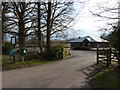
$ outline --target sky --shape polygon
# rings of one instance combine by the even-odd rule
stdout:
[[[74,29],[70,31],[69,30],[68,38],[74,38],[86,36],[88,35],[94,37],[100,37],[100,35],[104,32],[102,31],[98,31],[98,30],[107,26],[105,25],[109,22],[113,22],[113,20],[103,19],[102,17],[102,19],[98,17],[96,17],[93,15],[91,14],[93,13],[89,12],[89,10],[97,12],[97,11],[99,12],[100,11],[97,7],[99,6],[97,5],[108,7],[117,7],[117,3],[116,5],[117,0],[65,0],[69,2],[70,1],[75,1],[74,8],[75,8],[75,12],[78,14],[76,18],[75,17],[74,26],[72,28]],[[108,15],[115,16],[111,14],[107,12],[108,13],[104,13],[104,15]],[[81,1],[82,2],[86,1],[84,5],[83,2],[81,5]],[[109,3],[107,2],[110,1]]]
[[[96,37],[100,37],[100,36],[103,32],[104,31],[100,31],[98,30],[107,26],[105,25],[109,22],[113,22],[113,20],[103,19],[102,17],[102,19],[99,17],[95,17],[94,14],[93,16],[91,12],[88,11],[90,10],[98,12],[97,11],[99,12],[100,10],[96,7],[99,5],[103,6],[104,5],[106,7],[112,7],[110,8],[114,7],[118,7],[117,6],[116,2],[118,1],[112,0],[90,0],[84,4],[84,8],[80,9],[81,8],[79,3],[76,3],[74,7],[75,7],[76,11],[79,12],[79,13],[74,22],[75,22],[74,26],[73,27],[74,31],[72,32],[71,33],[70,37],[74,37],[75,38],[81,36],[81,37],[84,36],[88,35]],[[116,14],[114,15],[111,14],[107,12],[108,13],[104,13],[103,15],[107,15],[116,16]],[[108,1],[110,1],[109,3],[105,3]]]

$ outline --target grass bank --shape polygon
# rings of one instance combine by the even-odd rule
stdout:
[[[11,57],[9,56],[4,55],[3,57],[2,55],[2,69],[5,70],[14,69],[18,68],[22,68],[34,66],[42,64],[45,64],[50,62],[52,61],[45,60],[47,59],[41,58],[37,59],[27,60],[23,62],[16,61],[16,63],[13,63],[13,61]]]
[[[0,62],[2,64],[2,68],[3,70],[7,70],[19,68],[23,68],[28,67],[35,66],[43,64],[51,63],[52,62],[56,62],[51,60],[52,61],[50,61],[46,59],[41,57],[41,58],[29,60],[27,60],[23,62],[21,61],[22,62],[16,61],[16,63],[13,63],[13,58],[11,56],[7,55],[3,55],[2,58],[2,60]],[[62,60],[66,60],[64,59],[69,58],[73,56],[73,55],[70,54],[68,55],[63,59]],[[61,60],[56,60],[56,61],[60,61]],[[1,55],[0,57],[1,59]]]
[[[109,68],[108,68],[102,71],[95,75],[94,79],[92,80],[91,81],[91,87],[94,88],[115,88],[113,89],[118,88],[120,88],[120,67],[111,68],[113,67]]]

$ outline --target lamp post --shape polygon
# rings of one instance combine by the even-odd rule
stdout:
[[[13,57],[13,61],[15,64],[15,48],[16,42],[16,38],[17,37],[13,36],[11,38],[11,44],[13,45],[14,49],[11,50],[11,52]]]

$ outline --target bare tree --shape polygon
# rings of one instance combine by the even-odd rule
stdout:
[[[47,40],[46,44],[47,50],[47,52],[50,52],[51,43],[50,42],[51,27],[51,24],[52,26],[51,21],[51,1],[49,2],[48,0],[48,4],[47,17],[47,36],[46,34]]]
[[[100,5],[97,5],[98,10],[94,11],[95,10],[90,10],[90,11],[94,16],[101,17],[101,19],[113,20],[111,21],[113,22],[108,22],[108,25],[112,25],[110,26],[112,27],[104,30],[108,31],[112,29],[114,31],[107,37],[109,37],[109,41],[110,40],[112,45],[117,48],[118,52],[117,58],[120,66],[120,35],[119,37],[120,33],[120,2],[118,1],[114,1],[115,2],[113,5],[113,3],[109,5],[108,4],[112,2],[113,2],[113,0],[112,1],[108,1],[100,4],[101,3],[97,3]]]
[[[38,21],[38,34],[37,32],[38,40],[38,44],[41,52],[42,54],[42,37],[41,24],[41,3],[39,2],[37,2],[37,7],[38,5],[37,9]]]
[[[8,10],[10,6],[9,3],[5,2],[2,2],[1,8],[2,12],[1,10],[2,14],[1,12],[2,16],[1,15],[2,26],[2,45],[4,45],[4,39],[6,35],[5,35],[4,31],[8,29],[4,27],[6,27],[6,23],[5,22],[7,19],[7,15],[5,14],[9,13],[9,10]]]
[[[115,19],[113,20],[118,19],[120,19],[119,15],[118,14],[120,7],[119,6],[119,2],[114,0],[106,0],[108,1],[99,2],[93,7],[95,8],[91,8],[89,11],[95,16],[100,17],[103,19],[103,18],[110,19]],[[111,4],[111,2],[112,2],[112,3]],[[113,4],[113,2],[114,2],[114,3]]]
[[[34,32],[33,28],[36,26],[33,26],[32,21],[34,21],[34,17],[32,13],[33,9],[35,8],[36,4],[32,3],[28,2],[30,3],[22,2],[9,2],[10,6],[8,10],[9,10],[9,13],[7,15],[7,19],[5,23],[6,23],[6,27],[3,27],[8,30],[4,30],[4,33],[8,33],[13,35],[18,36],[19,40],[19,48],[20,50],[24,48],[25,48],[25,38],[30,35],[33,34],[33,30]]]
[[[57,0],[51,0],[48,2],[13,2],[9,2],[10,6],[8,9],[10,12],[7,14],[6,14],[8,17],[6,21],[5,20],[6,25],[4,25],[4,33],[8,33],[13,35],[18,36],[19,40],[19,45],[20,49],[24,48],[25,46],[25,38],[28,36],[32,35],[36,35],[38,38],[38,44],[40,48],[41,53],[42,51],[42,39],[44,35],[46,38],[46,42],[47,52],[51,51],[50,50],[51,45],[50,40],[51,40],[51,36],[60,34],[61,33],[68,30],[71,26],[72,21],[73,21],[76,16],[73,15],[73,10],[74,12],[73,5],[74,2],[67,2],[64,0],[61,1]]]
[[[47,23],[47,27],[46,40],[47,38],[46,42],[47,48],[47,52],[51,51],[50,50],[50,45],[51,47],[50,40],[52,35],[56,35],[61,33],[67,30],[69,30],[71,22],[73,21],[76,16],[74,16],[72,12],[73,12],[74,8],[73,10],[73,2],[67,2],[63,0],[64,1],[60,1],[56,0],[52,1],[51,0],[47,3],[44,3],[44,11],[45,9],[47,13],[47,17],[46,18],[46,13],[43,15]]]

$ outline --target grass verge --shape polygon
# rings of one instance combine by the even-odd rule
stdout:
[[[120,67],[115,67],[117,68],[108,68],[102,71],[97,74],[96,75],[94,78],[95,79],[92,79],[91,83],[91,87],[94,88],[120,88]]]
[[[52,62],[45,59],[42,58],[29,60],[22,62],[18,62],[18,61],[15,63],[13,63],[12,58],[9,56],[2,56],[2,69],[5,70],[14,69],[18,68],[22,68],[34,66],[42,64],[46,64],[50,62]]]
[[[43,60],[29,60],[31,61],[18,62],[11,64],[7,64],[2,66],[2,69],[5,70],[14,69],[18,68],[22,68],[34,66],[38,65],[43,64],[49,63],[51,61]]]
[[[13,63],[12,57],[7,55],[3,55],[2,58],[2,70],[7,70],[19,68],[23,68],[28,67],[35,66],[43,64],[45,64],[50,63],[55,61],[51,61],[50,61],[43,58],[35,59],[29,60],[22,62],[16,61],[16,63]],[[62,60],[66,60],[64,59],[69,58],[73,56],[74,55],[70,54],[68,55],[63,59]],[[60,61],[61,60],[56,60],[56,61]]]

